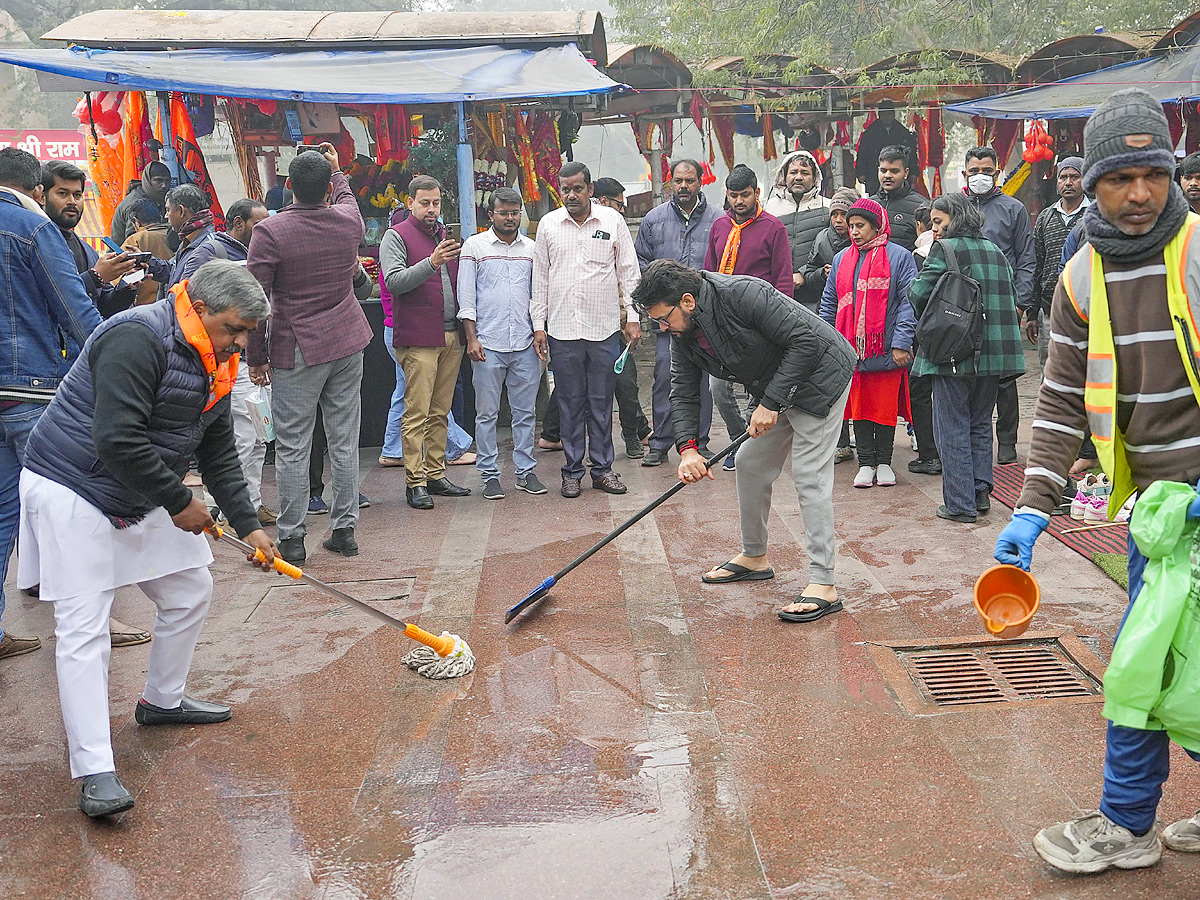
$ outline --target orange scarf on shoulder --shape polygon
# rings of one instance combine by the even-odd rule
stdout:
[[[171,291],[175,298],[175,310],[177,318],[186,340],[199,354],[208,378],[208,398],[205,408],[205,412],[232,390],[236,378],[240,354],[235,354],[225,363],[217,363],[211,340],[187,293],[187,280],[172,286]]]
[[[761,215],[763,210],[761,204],[758,204],[753,217],[743,223],[738,223],[730,213],[732,228],[727,238],[722,254],[718,272],[724,274],[733,274],[739,252],[742,230],[751,224]]]

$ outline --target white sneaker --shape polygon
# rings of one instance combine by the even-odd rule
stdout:
[[[1192,817],[1169,825],[1162,833],[1162,842],[1170,849],[1181,852],[1200,852],[1200,811]]]
[[[896,486],[896,476],[894,471],[890,465],[886,464],[882,464],[876,468],[876,483],[880,486]]]
[[[1162,846],[1154,826],[1141,838],[1113,822],[1099,811],[1087,813],[1069,822],[1059,823],[1041,830],[1034,838],[1033,847],[1045,861],[1056,868],[1071,873],[1096,873],[1109,868],[1132,869],[1148,867],[1157,863],[1161,857]]]
[[[868,488],[872,487],[876,472],[875,467],[865,466],[861,466],[854,479],[853,484],[854,488]]]

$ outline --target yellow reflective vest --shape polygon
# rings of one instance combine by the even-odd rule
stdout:
[[[1136,489],[1126,454],[1124,440],[1116,421],[1117,391],[1117,364],[1102,259],[1089,244],[1080,249],[1068,263],[1063,275],[1064,289],[1077,314],[1089,326],[1084,400],[1089,426],[1100,463],[1113,485],[1107,514],[1111,520]],[[1200,406],[1200,363],[1196,354],[1200,347],[1200,330],[1196,327],[1200,314],[1200,241],[1191,242],[1200,222],[1200,217],[1190,212],[1185,223],[1163,250],[1167,274],[1167,298],[1178,350],[1196,401]]]

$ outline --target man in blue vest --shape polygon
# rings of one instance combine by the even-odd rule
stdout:
[[[73,778],[82,778],[79,808],[93,818],[132,808],[135,801],[116,776],[110,737],[108,695],[109,613],[117,588],[136,583],[158,608],[145,690],[134,711],[140,726],[213,723],[230,719],[230,707],[190,698],[183,689],[212,594],[211,549],[202,532],[214,524],[205,504],[181,483],[193,455],[233,528],[272,565],[276,550],[251,505],[234,444],[229,395],[248,334],[270,310],[261,288],[243,266],[213,260],[160,302],[120,313],[95,329],[29,438],[21,478],[21,551],[17,582],[24,587],[41,582],[40,599],[54,603],[57,675]]]

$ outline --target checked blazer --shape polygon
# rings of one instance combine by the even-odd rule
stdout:
[[[909,287],[909,300],[919,319],[928,304],[938,279],[947,269],[945,253],[953,251],[960,270],[980,284],[985,315],[984,339],[977,370],[971,373],[962,366],[957,374],[950,365],[935,365],[922,356],[919,345],[911,374],[916,376],[933,375],[955,376],[984,375],[1005,377],[1023,374],[1025,370],[1023,349],[1017,315],[1012,267],[1002,252],[995,244],[983,237],[956,237],[934,241],[927,260],[918,277]]]

